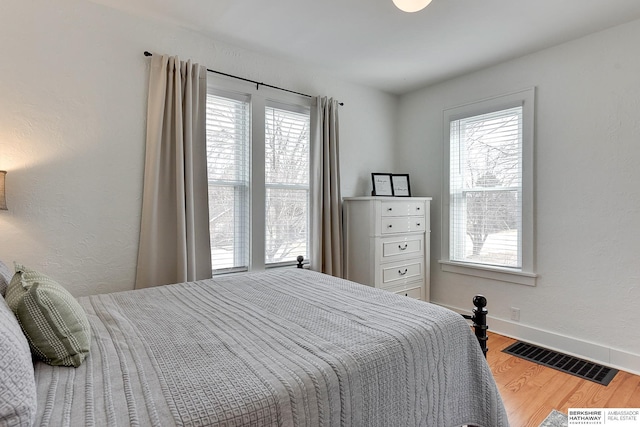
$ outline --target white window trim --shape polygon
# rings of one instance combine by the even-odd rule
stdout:
[[[265,107],[269,106],[274,107],[282,106],[300,112],[312,108],[312,101],[309,97],[269,88],[265,86],[258,87],[254,84],[208,72],[207,79],[208,90],[230,93],[250,97],[251,111],[250,175],[249,220],[249,264],[247,269],[230,269],[221,273],[230,273],[242,271],[254,271],[283,266],[295,265],[296,263],[277,263],[265,265],[265,204],[266,198],[265,175],[264,125],[265,119]]]
[[[535,87],[447,109],[443,113],[443,183],[441,255],[440,265],[442,271],[531,286],[536,286],[535,259],[534,198],[534,139]],[[522,268],[516,269],[479,265],[470,263],[454,262],[449,259],[450,217],[450,141],[450,121],[509,108],[517,106],[523,106],[523,132],[522,209]]]

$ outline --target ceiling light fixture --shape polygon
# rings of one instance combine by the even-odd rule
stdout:
[[[432,0],[392,0],[396,7],[405,12],[416,12],[421,10],[431,3]]]

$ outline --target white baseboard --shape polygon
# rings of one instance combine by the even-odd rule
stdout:
[[[487,321],[489,330],[505,336],[554,350],[620,370],[623,370],[636,375],[640,375],[640,355],[630,353],[598,344],[547,331],[524,325],[520,323],[488,316]],[[471,311],[441,304],[437,304],[458,313],[470,315]],[[488,346],[491,351],[491,343],[489,339]]]

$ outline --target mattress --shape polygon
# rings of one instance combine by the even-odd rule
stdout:
[[[368,426],[457,426],[468,424],[490,427],[508,426],[506,414],[490,370],[466,321],[458,314],[438,306],[311,271],[286,268],[262,272],[219,276],[208,280],[78,298],[88,315],[92,333],[91,353],[79,368],[54,367],[36,361],[35,374],[38,397],[37,425],[50,426]]]

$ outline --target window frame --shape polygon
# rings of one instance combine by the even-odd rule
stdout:
[[[265,107],[272,107],[288,109],[298,112],[304,111],[309,113],[310,121],[313,122],[312,111],[312,98],[263,86],[256,87],[255,84],[209,72],[207,76],[207,94],[213,94],[226,93],[232,96],[245,96],[249,98],[250,124],[249,162],[249,227],[248,234],[249,256],[247,268],[222,269],[218,270],[212,268],[213,275],[245,271],[255,271],[286,266],[297,265],[295,259],[291,261],[266,264],[265,260],[266,256],[265,248],[266,236],[266,194],[267,188],[265,178]],[[308,216],[311,211],[311,201],[309,197],[308,206]],[[310,158],[309,165],[309,177],[310,181],[312,167]],[[309,148],[311,153],[312,136],[310,135]],[[308,241],[310,241],[310,229],[308,229]],[[311,250],[310,244],[307,252]]]
[[[535,259],[534,200],[534,162],[535,88],[529,88],[523,90],[470,103],[443,110],[443,175],[441,257],[439,261],[442,271],[531,286],[536,286]],[[522,228],[520,257],[522,261],[521,268],[502,267],[457,261],[451,261],[450,256],[450,128],[452,121],[507,109],[522,106],[522,207],[521,218]]]

